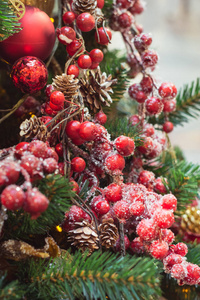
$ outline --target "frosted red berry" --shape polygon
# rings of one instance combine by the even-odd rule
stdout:
[[[76,17],[75,13],[71,11],[68,11],[64,13],[62,17],[63,21],[65,24],[70,24],[74,22],[72,21],[74,21]]]
[[[132,22],[132,17],[129,13],[125,12],[121,14],[120,14],[118,18],[118,22],[121,28],[129,28],[131,26]]]
[[[67,45],[71,43],[72,41],[76,39],[76,34],[73,28],[66,26],[65,26],[61,28],[57,28],[56,32],[58,39],[62,44]]]
[[[141,85],[137,83],[134,83],[136,84],[132,84],[129,88],[128,91],[131,98],[135,99],[138,103],[144,103],[147,98],[147,96],[142,89]]]
[[[151,137],[144,137],[143,139],[143,143],[142,145],[137,147],[137,149],[138,149],[140,153],[148,155],[146,154],[149,154],[153,149],[153,145],[154,145],[153,141]]]
[[[39,140],[34,140],[29,144],[28,148],[28,152],[29,150],[35,157],[42,158],[48,158],[46,157],[47,155],[47,145],[43,142]]]
[[[130,7],[131,3],[131,1],[127,0],[117,0],[116,2],[119,7],[122,8],[126,8],[126,9]]]
[[[174,233],[169,229],[162,229],[161,232],[161,236],[162,240],[168,243],[169,245],[174,241],[175,237]]]
[[[121,220],[125,220],[129,219],[130,215],[129,209],[129,205],[126,201],[122,200],[119,200],[121,201],[117,201],[114,205],[113,207],[113,211],[115,215],[115,216]]]
[[[70,65],[67,70],[67,75],[74,75],[74,78],[77,78],[79,75],[79,68],[75,65]]]
[[[86,69],[90,68],[91,64],[92,66],[92,61],[89,55],[88,55],[82,54],[84,55],[80,55],[77,61],[78,66],[82,69]]]
[[[101,9],[104,7],[104,0],[97,0],[97,7]]]
[[[166,112],[172,112],[176,110],[176,99],[171,99],[173,100],[164,100],[163,103],[164,104],[163,111]]]
[[[72,159],[71,162],[71,167],[74,172],[79,172],[77,173],[83,172],[86,166],[85,160],[80,157],[76,157]]]
[[[30,189],[32,190],[26,192],[26,198],[24,203],[24,207],[23,207],[25,211],[30,213],[31,214],[41,213],[45,211],[48,207],[49,203],[49,201],[46,196],[39,192],[37,188]]]
[[[177,208],[177,201],[176,197],[172,194],[167,194],[163,196],[162,199],[162,207],[165,209],[169,209],[175,211]]]
[[[45,93],[48,98],[49,98],[51,94],[55,89],[54,89],[53,85],[49,84],[46,86]]]
[[[157,241],[153,241],[150,247],[150,252],[153,257],[157,259],[161,260],[165,258],[167,256],[169,247],[167,243],[163,241],[155,240]]]
[[[106,199],[111,202],[116,202],[122,199],[122,190],[121,186],[115,183],[113,183],[111,184],[104,189],[104,194]]]
[[[1,195],[1,202],[7,209],[12,210],[16,210],[22,208],[25,198],[25,194],[23,190],[18,186],[13,184],[6,187],[3,191]]]
[[[21,167],[25,169],[32,178],[35,175],[40,175],[42,176],[43,167],[42,166],[42,161],[38,158],[31,154],[30,155],[26,155],[22,157],[20,165],[21,165]]]
[[[126,157],[132,155],[134,153],[135,145],[134,140],[126,136],[119,136],[114,142],[115,147],[119,154]]]
[[[47,158],[54,158],[58,163],[59,158],[57,152],[56,154],[55,150],[50,147],[47,148],[47,153],[46,154]]]
[[[136,48],[139,52],[143,52],[144,51],[150,46],[152,42],[152,38],[150,34],[145,33],[141,33],[143,34],[137,35],[134,37],[134,44]]]
[[[130,244],[130,247],[133,252],[138,254],[142,254],[146,251],[145,250],[143,243],[139,237],[135,238]]]
[[[162,83],[158,90],[160,95],[162,98],[170,100],[171,99],[175,98],[177,94],[177,90],[176,86],[172,83],[168,82],[163,82],[165,83]]]
[[[105,166],[109,172],[110,171],[113,172],[118,170],[122,171],[124,169],[125,165],[125,161],[123,157],[121,155],[117,154],[113,154],[113,155],[108,156],[105,161]]]
[[[89,13],[86,12],[84,13],[79,14],[76,20],[77,27],[82,31],[84,32],[88,32],[92,30],[94,28],[95,24],[95,20],[93,16]]]
[[[154,219],[158,227],[163,228],[167,228],[171,227],[175,220],[174,219],[174,215],[172,211],[170,210],[164,209],[162,209],[155,212],[155,214]]]
[[[97,132],[97,126],[92,122],[87,121],[83,122],[80,126],[79,132],[80,138],[84,139],[82,140],[90,141],[94,140]]]
[[[156,97],[152,97],[148,98],[145,102],[145,107],[147,112],[151,115],[155,115],[161,113],[163,109],[163,104],[161,99]]]
[[[0,184],[7,185],[12,184],[17,182],[18,179],[20,174],[20,169],[18,163],[13,161],[5,161],[1,166],[2,175],[0,176],[2,177],[0,181],[2,183]]]
[[[105,200],[101,200],[97,202],[95,206],[95,209],[94,210],[97,214],[102,215],[106,214],[110,209],[110,207],[109,203]]]
[[[187,263],[186,268],[186,277],[184,278],[184,282],[187,284],[191,285],[198,284],[200,281],[200,267],[197,265],[191,263]]]
[[[132,127],[133,126],[137,125],[140,121],[140,117],[137,115],[132,115],[129,119],[129,123]]]
[[[153,88],[153,81],[151,77],[150,76],[146,76],[147,75],[143,76],[143,77],[140,83],[141,86],[143,91],[146,93],[151,93]]]
[[[107,119],[107,117],[105,113],[102,112],[104,111],[99,111],[95,116],[95,121],[96,121],[102,125],[104,125],[106,123]]]
[[[149,171],[143,170],[145,171],[141,171],[138,178],[138,183],[142,184],[146,187],[148,188],[152,188],[155,178],[154,174],[152,174],[154,173]]]
[[[169,255],[164,259],[163,264],[164,262],[164,266],[166,270],[167,271],[169,272],[171,270],[172,266],[176,264],[180,264],[184,261],[184,257],[180,256],[182,255],[174,254],[173,253]]]
[[[101,27],[97,29],[98,33],[98,35],[96,31],[95,36],[95,38],[96,42],[102,45],[107,45],[109,42],[110,39],[111,41],[112,35],[111,31],[107,28],[105,28]],[[109,37],[109,39],[107,38]],[[108,37],[107,36],[108,34]]]
[[[68,220],[73,223],[78,222],[80,222],[84,217],[84,211],[79,207],[75,205],[72,205],[70,208],[70,209],[67,216],[68,216]]]
[[[143,133],[147,136],[153,136],[155,133],[155,129],[153,125],[148,123],[146,123],[145,125],[144,123],[143,129]]]
[[[176,279],[178,280],[183,279],[186,275],[186,269],[183,264],[174,264],[171,270],[171,276]]]
[[[23,154],[26,150],[27,151],[29,144],[28,142],[22,142],[18,144],[15,146],[15,156],[18,158],[20,158]]]
[[[131,6],[129,10],[133,15],[137,14],[141,14],[144,10],[144,6],[143,2],[140,1],[142,0],[136,0],[132,6]]]
[[[139,201],[136,202],[131,204],[129,208],[130,214],[134,216],[138,216],[142,215],[145,209],[145,207],[143,203]]]
[[[166,121],[163,125],[163,130],[164,132],[169,133],[173,131],[174,126],[172,122],[168,121]]]
[[[158,193],[165,194],[167,191],[165,186],[163,182],[163,179],[161,178],[156,178],[155,181],[154,186],[154,190]]]
[[[92,61],[96,63],[100,63],[103,59],[104,56],[102,51],[99,49],[95,49],[91,50],[89,54],[91,59],[92,59]]]
[[[47,174],[53,173],[57,170],[58,166],[58,165],[57,161],[53,158],[46,158],[45,160],[44,158],[43,164],[43,168],[45,173],[49,173]]]
[[[153,50],[144,50],[146,51],[142,52],[141,57],[143,65],[145,68],[152,67],[154,67],[156,64],[158,60],[158,56],[156,52]]]
[[[81,53],[81,49],[84,49],[80,46],[82,46],[81,42],[77,41],[79,40],[74,40],[74,41],[67,45],[66,50],[69,55],[72,56],[77,52],[78,52],[79,49]]]
[[[142,240],[149,241],[155,240],[158,234],[158,232],[154,222],[152,219],[142,219],[138,225],[136,229],[136,231],[139,236]]]
[[[79,133],[79,131],[81,124],[79,121],[73,120],[71,121],[69,121],[66,126],[65,131],[68,137],[72,139],[76,139],[80,138]]]
[[[174,253],[178,254],[182,256],[184,256],[188,253],[188,249],[187,245],[181,242],[179,243],[177,243],[173,248]]]

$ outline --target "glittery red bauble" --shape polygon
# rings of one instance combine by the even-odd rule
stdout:
[[[47,69],[45,65],[42,61],[35,57],[31,56],[27,56],[21,58],[15,62],[12,69],[11,76],[14,83],[17,88],[21,89],[22,92],[31,94],[36,92],[40,90],[46,85],[48,77],[48,74]]]
[[[25,14],[22,19],[19,20],[23,29],[19,32],[8,38],[2,42],[0,42],[0,57],[9,62],[13,63],[20,58],[28,55],[37,57],[44,60],[49,56],[53,48],[55,41],[56,35],[54,26],[47,14],[39,9],[31,6],[26,6],[26,10]]]

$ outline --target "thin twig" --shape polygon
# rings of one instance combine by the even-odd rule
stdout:
[[[24,102],[28,95],[29,94],[25,94],[14,106],[10,111],[9,113],[4,116],[0,119],[0,124],[6,119],[14,113]]]

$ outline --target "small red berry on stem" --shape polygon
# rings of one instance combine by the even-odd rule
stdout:
[[[163,196],[162,199],[162,207],[165,209],[173,209],[171,210],[175,211],[177,207],[177,201],[176,197],[172,194],[167,194]]]
[[[80,56],[79,57],[77,61],[78,66],[82,69],[86,69],[90,68],[91,64],[92,66],[92,61],[89,55],[84,55],[84,54]]]
[[[173,131],[173,127],[174,127],[172,122],[166,121],[163,125],[163,131],[167,133],[169,133]]]
[[[27,151],[29,144],[28,142],[22,142],[18,144],[15,146],[15,156],[18,158],[20,158],[23,154],[26,150]]]
[[[123,157],[119,154],[114,154],[109,156],[108,156],[105,161],[105,167],[106,167],[108,171],[114,172],[120,170],[118,171],[122,171],[124,169],[125,165],[125,161]]]
[[[133,15],[137,14],[141,14],[144,10],[144,6],[143,2],[140,1],[142,0],[136,0],[132,6],[131,6],[129,10]]]
[[[45,93],[48,98],[49,98],[51,94],[54,90],[54,89],[53,85],[49,84],[46,86]]]
[[[79,121],[73,120],[71,121],[69,121],[66,126],[65,131],[68,137],[74,140],[80,138],[79,133],[79,131],[81,124]]]
[[[87,121],[83,122],[80,126],[79,133],[80,138],[87,141],[91,141],[95,139],[97,131],[97,126],[92,122]]]
[[[57,161],[53,158],[46,158],[43,162],[43,166],[44,172],[48,173],[49,174],[54,173],[58,167],[58,165]]]
[[[144,103],[147,98],[147,96],[143,90],[140,84],[136,83],[134,84],[133,84],[129,87],[128,91],[131,98],[135,99],[138,103]]]
[[[142,240],[149,241],[155,240],[158,234],[158,232],[154,222],[152,219],[142,219],[138,225],[136,229],[136,231],[139,236]]]
[[[25,200],[25,194],[24,192],[19,186],[15,185],[8,185],[3,191],[1,195],[1,202],[7,209],[12,210],[16,210],[22,208],[23,205]]]
[[[89,13],[85,12],[87,13],[82,13],[79,15],[78,16],[76,20],[77,26],[80,30],[84,32],[88,32],[92,30],[95,26],[95,20],[93,16]]]
[[[132,24],[132,17],[129,13],[125,12],[121,14],[120,14],[118,18],[118,20],[120,27],[125,28],[129,28]]]
[[[154,258],[162,260],[163,259],[167,256],[169,248],[169,247],[167,243],[163,241],[156,240],[154,241],[153,241],[150,247],[150,252],[151,254]]]
[[[145,33],[141,33],[143,34],[137,35],[134,37],[134,44],[136,48],[139,52],[143,52],[144,51],[150,46],[152,42],[152,38],[150,34]]]
[[[33,189],[27,191],[26,193],[26,197],[24,205],[24,210],[34,216],[35,215],[39,216],[39,215],[47,209],[49,204],[49,200],[46,198],[47,197],[40,192],[39,192],[37,188],[33,188]]]
[[[95,116],[95,121],[96,121],[102,125],[104,125],[105,124],[107,120],[107,116],[106,115],[103,111],[99,111]]]
[[[95,34],[95,38],[96,42],[102,45],[107,45],[110,41],[112,37],[112,35],[111,31],[107,28],[100,27]],[[98,31],[98,35],[97,33]]]
[[[61,157],[63,157],[63,144],[62,143],[58,143],[55,147],[55,150],[57,154]]]
[[[163,229],[171,227],[175,220],[174,219],[174,215],[172,211],[167,209],[160,209],[155,212],[154,219],[158,227],[163,228]]]
[[[126,9],[130,7],[131,3],[131,1],[127,0],[117,0],[116,3],[120,8],[126,8]]]
[[[62,17],[63,21],[65,24],[70,24],[74,22],[72,21],[74,21],[76,17],[75,13],[71,11],[68,11],[64,13]]]
[[[56,32],[58,39],[62,44],[67,45],[71,43],[72,41],[76,39],[76,33],[73,28],[65,26],[61,28],[57,28]]]
[[[63,107],[64,105],[65,97],[63,93],[59,91],[55,91],[51,93],[50,98],[50,105],[52,102],[55,106],[59,106]]]
[[[156,64],[158,60],[158,56],[156,52],[157,51],[151,50],[146,50],[142,53],[141,57],[143,65],[145,68],[152,67],[154,67]]]
[[[176,99],[171,99],[173,100],[164,100],[163,102],[164,106],[163,111],[166,112],[172,112],[176,110]]]
[[[159,88],[159,94],[162,98],[170,100],[176,97],[177,93],[177,89],[175,85],[172,83],[168,82],[164,82],[164,84],[163,82]]]
[[[93,62],[92,63],[90,67],[91,70],[96,69],[99,65],[99,63]]]
[[[67,70],[67,75],[74,75],[74,76],[76,79],[79,75],[79,68],[75,65],[70,65]]]
[[[83,47],[81,48],[82,45],[81,42],[77,41],[79,40],[75,40],[73,41],[69,44],[67,45],[66,50],[69,55],[72,56],[79,50],[81,52],[82,49],[83,51]]]
[[[76,157],[72,159],[71,162],[71,166],[73,171],[76,172],[80,173],[83,172],[86,166],[85,160],[80,157]]]
[[[29,150],[35,157],[42,158],[47,158],[47,144],[39,140],[34,140],[29,144],[28,148],[28,152]]]
[[[95,49],[91,50],[89,54],[91,59],[92,59],[92,61],[96,63],[100,63],[103,59],[104,56],[102,51],[99,49]]]
[[[122,191],[121,186],[115,183],[113,183],[111,184],[104,189],[105,197],[108,201],[112,202],[116,202],[122,199]]]
[[[163,104],[161,99],[156,97],[152,97],[148,98],[145,102],[145,107],[147,112],[151,115],[155,115],[161,113],[163,109]]]
[[[117,138],[116,139],[114,142],[116,149],[120,155],[121,154],[123,156],[129,156],[133,154],[134,153],[135,145],[134,140],[128,137],[124,136],[121,136]]]
[[[125,220],[129,219],[130,215],[129,209],[129,205],[126,201],[122,200],[121,200],[119,201],[118,201],[114,204],[113,209],[115,216],[121,220]]]

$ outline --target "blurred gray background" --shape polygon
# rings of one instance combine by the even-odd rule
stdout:
[[[143,25],[144,32],[152,33],[153,39],[152,48],[158,52],[159,56],[159,63],[154,73],[159,80],[173,82],[179,90],[184,84],[190,83],[198,77],[200,77],[200,0],[146,0],[146,8],[142,15],[137,16],[138,23]],[[172,133],[169,134],[173,145],[179,145],[183,151],[188,161],[200,163],[200,117],[199,120],[191,119],[189,123],[184,124],[184,127],[180,126],[176,127]],[[114,33],[112,41],[112,48],[123,48],[123,41],[119,41],[120,37],[120,33]]]

